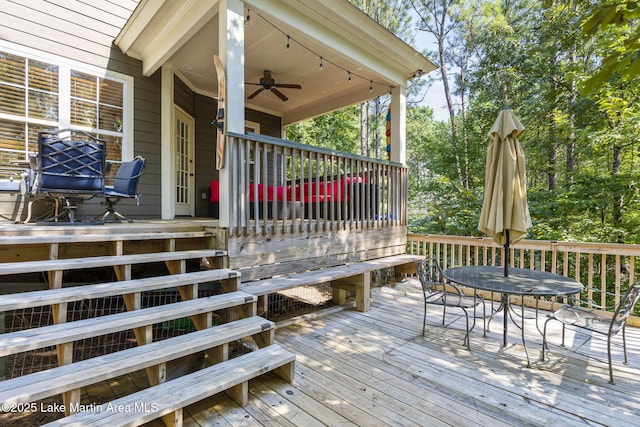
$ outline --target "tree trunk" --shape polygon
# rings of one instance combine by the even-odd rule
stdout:
[[[368,102],[360,104],[360,147],[361,155],[365,156],[369,156],[369,146],[368,142],[369,138],[369,134],[367,124]]]
[[[624,197],[621,191],[619,191],[619,185],[617,185],[617,181],[622,161],[622,148],[617,144],[613,146],[613,161],[611,175],[612,173],[612,180],[615,185],[615,190],[612,192],[614,201],[613,206],[613,226],[619,226],[622,224],[623,219]]]

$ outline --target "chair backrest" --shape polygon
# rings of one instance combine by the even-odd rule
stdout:
[[[82,131],[63,129],[64,130],[39,132],[38,137],[37,170],[37,189],[41,191],[84,192],[101,192],[104,187],[104,176],[106,152],[106,141],[102,140]],[[69,137],[60,138],[59,133],[72,133]],[[82,139],[77,138],[78,134]]]
[[[415,260],[413,260],[424,292],[429,293],[442,291],[444,287],[444,282],[442,274],[437,261],[435,258]]]
[[[114,181],[114,189],[125,194],[132,196],[136,195],[139,178],[143,173],[145,168],[145,158],[138,156],[130,161],[122,162],[116,174]]]
[[[610,334],[615,334],[624,327],[628,318],[632,313],[636,304],[640,298],[640,284],[637,283],[629,287],[629,288],[620,301],[612,318]]]

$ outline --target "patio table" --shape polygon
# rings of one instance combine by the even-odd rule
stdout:
[[[478,290],[501,293],[501,304],[495,312],[504,311],[503,328],[503,347],[507,346],[508,321],[507,317],[512,317],[512,321],[521,329],[522,340],[527,360],[527,367],[531,367],[525,339],[524,318],[524,300],[521,304],[521,325],[517,325],[511,314],[509,298],[513,295],[540,297],[559,297],[578,293],[582,291],[583,285],[578,281],[569,277],[543,271],[519,268],[509,268],[507,277],[505,277],[503,267],[483,266],[465,266],[446,269],[443,274],[445,278],[460,285]],[[537,303],[536,305],[536,322],[537,320]]]

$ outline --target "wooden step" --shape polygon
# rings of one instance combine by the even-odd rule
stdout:
[[[29,235],[3,236],[0,240],[0,245],[54,244],[61,243],[69,244],[74,243],[116,242],[122,241],[149,240],[159,240],[208,238],[216,236],[213,232],[204,230],[198,231],[164,232],[137,232],[131,233],[93,234],[89,233],[79,234],[55,234],[48,232],[35,235]]]
[[[132,280],[69,287],[4,295],[0,295],[0,312],[71,302],[86,299],[101,298],[116,295],[123,295],[148,291],[219,281],[227,281],[225,288],[229,291],[238,291],[240,272],[228,269],[216,269],[187,273],[152,277]]]
[[[112,315],[80,320],[66,323],[62,323],[4,334],[0,334],[0,357],[21,352],[60,344],[71,343],[75,341],[115,332],[137,328],[189,316],[208,315],[212,312],[231,307],[242,306],[247,317],[255,315],[255,305],[256,297],[243,292],[237,291],[209,297],[201,298],[164,305],[119,313]]]
[[[263,347],[273,343],[273,323],[260,317],[254,316],[172,338],[116,352],[0,382],[0,402],[7,404],[32,402],[93,384],[145,368],[159,365],[188,355],[215,348],[249,336],[256,336],[256,342]]]
[[[191,259],[220,257],[226,255],[226,251],[207,249],[205,250],[191,250],[121,255],[89,257],[66,259],[58,259],[34,261],[0,263],[0,275],[22,274],[38,272],[59,271],[94,268],[98,267],[119,266],[135,264],[158,262],[179,261]]]
[[[165,422],[174,425],[182,425],[182,408],[220,392],[227,391],[242,406],[246,405],[248,398],[248,380],[270,371],[274,371],[289,382],[293,382],[295,359],[295,355],[275,344],[164,383],[149,388],[98,406],[90,411],[80,412],[65,418],[60,419],[45,425],[50,427],[57,426],[71,427],[106,426],[136,426],[164,416]]]

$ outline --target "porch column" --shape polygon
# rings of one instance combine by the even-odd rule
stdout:
[[[406,87],[394,87],[391,91],[391,155],[390,160],[396,162],[406,165]]]
[[[161,140],[161,190],[162,194],[161,201],[161,219],[173,219],[175,216],[176,186],[175,177],[175,163],[174,159],[175,155],[174,136],[175,129],[174,122],[174,71],[171,66],[164,64],[161,69],[161,130],[160,134]]]
[[[220,0],[218,17],[219,21],[218,54],[226,70],[226,91],[225,132],[244,133],[244,2],[237,0]],[[229,190],[232,174],[237,174],[241,172],[233,169],[236,165],[232,162],[231,151],[227,145],[225,151],[224,167],[219,171],[220,190],[219,217],[219,224],[223,227],[229,227],[231,218],[231,195]]]

